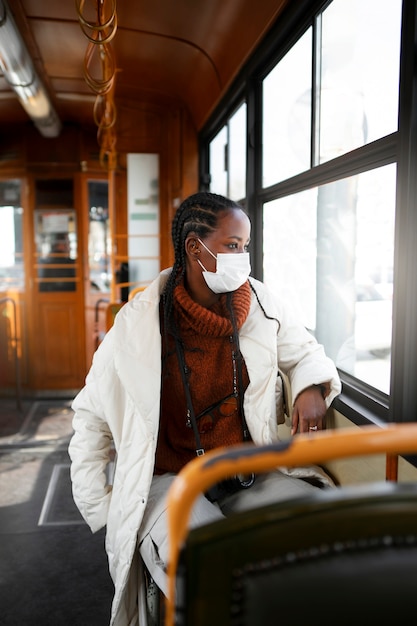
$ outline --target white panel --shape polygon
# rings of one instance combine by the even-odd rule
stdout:
[[[128,232],[129,282],[144,283],[152,281],[160,271],[159,226],[159,158],[157,154],[129,154],[127,158],[128,206]]]

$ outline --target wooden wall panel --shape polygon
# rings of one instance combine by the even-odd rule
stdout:
[[[36,359],[32,364],[32,370],[33,382],[36,389],[61,389],[78,388],[83,384],[84,374],[84,358],[83,349],[84,343],[83,320],[79,313],[76,300],[64,300],[62,295],[60,300],[40,302],[37,312],[35,345],[36,343]]]
[[[106,177],[107,173],[99,164],[99,147],[96,141],[97,130],[92,123],[89,127],[73,127],[56,139],[44,139],[24,125],[0,133],[0,174],[4,177],[21,177],[25,191],[23,205],[25,216],[24,240],[26,275],[26,287],[22,297],[25,311],[21,323],[26,333],[22,341],[22,380],[25,393],[46,393],[50,390],[73,390],[82,387],[96,345],[95,326],[95,303],[84,297],[87,264],[88,205],[85,187],[88,179]],[[118,155],[118,169],[116,173],[116,227],[118,234],[126,231],[127,221],[126,153],[157,153],[160,160],[159,196],[160,200],[161,269],[172,265],[173,255],[170,235],[172,218],[180,202],[188,195],[198,190],[198,151],[197,134],[190,112],[176,101],[162,103],[127,102],[118,110],[119,132],[116,147]],[[75,185],[74,207],[77,211],[80,279],[79,287],[75,294],[61,294],[46,298],[37,293],[33,231],[33,219],[36,202],[34,183],[35,179],[49,180],[67,178],[73,180]],[[1,375],[0,392],[13,377]],[[0,327],[1,342],[8,330]],[[11,361],[6,357],[7,371]],[[124,252],[122,243],[119,252]]]

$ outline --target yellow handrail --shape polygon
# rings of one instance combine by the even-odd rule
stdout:
[[[169,490],[167,503],[169,548],[168,575],[168,595],[166,601],[166,626],[174,626],[175,602],[175,579],[180,548],[186,536],[190,512],[197,497],[217,482],[225,478],[241,473],[262,473],[277,467],[291,467],[325,463],[335,459],[376,454],[409,454],[417,451],[417,423],[390,425],[385,428],[366,426],[359,429],[346,428],[335,431],[322,431],[313,435],[305,434],[298,435],[291,440],[267,446],[256,446],[252,444],[245,444],[217,449],[191,461],[180,471]]]
[[[21,376],[19,352],[18,348],[19,338],[19,334],[17,326],[17,305],[15,301],[12,297],[5,297],[0,299],[0,305],[9,303],[12,304],[13,312],[13,333],[10,339],[11,347],[13,352],[15,364],[15,377],[16,399],[16,404],[18,412],[22,412],[21,387]]]

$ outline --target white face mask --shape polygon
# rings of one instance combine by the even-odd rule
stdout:
[[[198,240],[204,247],[216,260],[216,273],[207,271],[199,259],[198,262],[203,270],[202,274],[209,288],[215,293],[219,294],[234,291],[244,284],[250,275],[251,270],[249,252],[241,253],[218,253],[216,257],[199,238]]]

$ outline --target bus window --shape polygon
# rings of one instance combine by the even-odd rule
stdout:
[[[0,230],[2,234],[2,243],[0,251],[0,292],[6,292],[9,290],[16,290],[23,291],[25,278],[23,259],[23,209],[21,206],[21,184],[19,180],[8,180],[6,181],[0,181]]]

